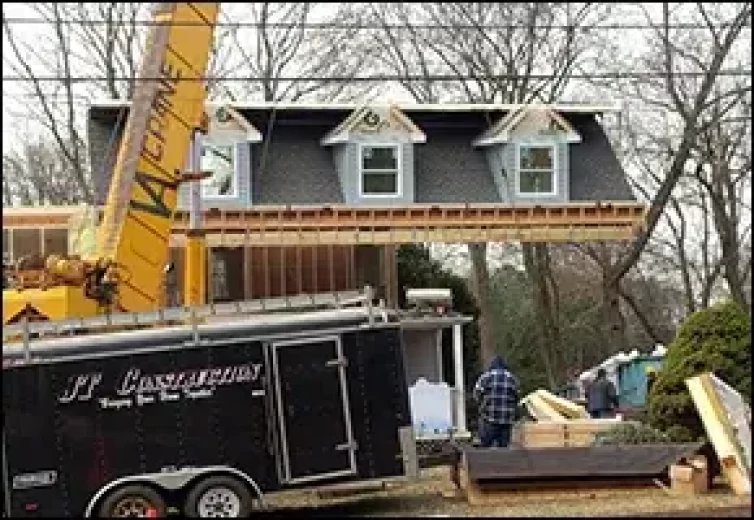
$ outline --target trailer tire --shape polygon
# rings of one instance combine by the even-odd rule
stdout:
[[[97,516],[101,518],[116,518],[121,517],[134,516],[133,513],[140,513],[139,517],[150,517],[149,509],[153,510],[151,514],[157,517],[165,517],[167,513],[167,505],[161,494],[154,489],[150,487],[142,485],[127,485],[118,488],[105,496],[100,507],[99,506]]]
[[[192,487],[187,495],[184,506],[184,512],[186,516],[191,518],[208,517],[223,517],[238,518],[250,516],[254,508],[254,495],[245,482],[233,477],[224,475],[215,475],[200,480]]]

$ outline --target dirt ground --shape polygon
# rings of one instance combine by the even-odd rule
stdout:
[[[272,495],[268,499],[269,512],[261,512],[262,516],[272,515],[276,517],[289,515],[310,517],[341,516],[361,517],[398,516],[421,516],[438,517],[461,516],[521,517],[554,516],[566,517],[601,516],[683,516],[706,517],[751,517],[751,497],[736,497],[727,487],[717,486],[707,494],[694,497],[674,496],[661,488],[643,489],[621,489],[601,491],[597,494],[554,492],[534,497],[525,493],[510,494],[498,503],[482,506],[471,506],[462,498],[445,498],[442,494],[452,492],[454,487],[449,478],[448,468],[440,467],[423,471],[418,481],[396,485],[389,489],[336,498],[321,498],[313,491],[288,491]]]

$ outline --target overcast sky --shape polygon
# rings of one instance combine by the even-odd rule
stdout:
[[[30,134],[39,133],[39,126],[25,116],[27,112],[26,106],[35,102],[33,98],[21,97],[28,92],[29,85],[21,82],[7,82],[3,81],[3,149],[4,153],[11,147],[16,148],[27,139]],[[651,14],[654,21],[659,21],[661,13],[661,4],[613,4],[615,9],[621,10],[621,15],[610,22],[625,24],[642,24],[647,22],[638,5],[643,5]],[[620,39],[620,49],[623,56],[640,57],[645,51],[648,32],[641,30],[615,31],[615,37]],[[28,24],[21,26],[12,26],[18,42],[42,42],[51,29],[50,25]],[[631,101],[628,99],[617,99],[615,95],[600,94],[593,88],[572,88],[570,99],[586,97],[590,101],[601,104]],[[248,9],[246,4],[222,3],[221,20],[248,21],[248,16],[244,16],[244,8]],[[3,8],[6,18],[20,17],[39,18],[29,4],[12,4],[4,3]],[[383,102],[388,100],[410,102],[411,98],[398,86],[383,85],[377,96]],[[8,66],[7,60],[12,53],[3,31],[3,76],[16,75]],[[329,10],[336,8],[338,4],[322,4],[315,13],[314,20],[327,15]],[[750,29],[746,29],[743,45],[748,45],[748,67],[751,67]],[[35,62],[35,70],[39,73],[50,75],[51,71],[45,71]],[[82,115],[87,103],[83,98],[77,108],[81,110]],[[89,75],[91,71],[77,70],[73,75]],[[636,63],[633,69],[642,71],[642,64]],[[750,212],[742,218],[750,223]],[[48,84],[45,88],[54,88],[54,84]],[[693,9],[693,5],[685,4],[687,8]],[[83,123],[83,117],[78,120]]]
[[[6,137],[3,141],[3,149],[10,145],[15,145],[24,139],[20,136],[33,132],[36,127],[25,115],[26,111],[24,106],[31,98],[25,97],[28,92],[28,86],[20,82],[3,82],[3,132]],[[51,31],[51,26],[38,24],[13,25],[14,34],[18,42],[36,42],[43,41],[45,35]],[[411,102],[411,97],[398,84],[382,85],[377,94],[377,98],[383,100]],[[245,4],[221,3],[221,20],[245,21],[249,19],[244,14]],[[6,17],[39,18],[39,14],[34,11],[30,4],[4,4],[3,9]],[[641,51],[644,34],[640,31],[625,31],[624,36],[629,48],[636,52]],[[637,8],[634,6],[626,11],[626,15],[621,17],[621,23],[641,23],[645,20]],[[13,55],[3,31],[3,75],[14,75],[7,65],[7,58]],[[314,21],[328,15],[328,11],[336,8],[338,4],[319,4],[313,15]],[[659,13],[653,4],[648,4],[648,8]],[[41,73],[45,73],[37,63],[35,69]],[[607,99],[601,101],[612,101]]]

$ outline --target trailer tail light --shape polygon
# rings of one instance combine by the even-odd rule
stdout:
[[[29,504],[25,504],[24,509],[28,512],[34,512],[38,510],[39,505],[36,503],[27,503]]]

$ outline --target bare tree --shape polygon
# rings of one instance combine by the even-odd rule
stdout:
[[[78,189],[83,195],[85,201],[93,203],[93,192],[84,164],[84,141],[81,136],[80,127],[76,113],[76,97],[72,79],[72,36],[70,28],[62,22],[65,16],[59,3],[33,4],[34,9],[50,24],[52,30],[46,42],[17,42],[16,33],[9,25],[3,12],[3,26],[14,60],[11,64],[13,71],[28,80],[35,102],[25,104],[26,116],[35,118],[51,135],[67,162],[68,167]],[[52,91],[41,80],[33,65],[35,61],[52,70],[62,78]],[[56,99],[62,100],[60,104],[55,103]]]
[[[354,95],[348,91],[355,88],[347,81],[365,68],[365,62],[355,50],[359,35],[357,26],[360,16],[360,9],[350,4],[340,4],[334,13],[316,22],[321,25],[316,28],[309,27],[315,20],[315,9],[322,4],[310,3],[248,3],[238,13],[240,20],[250,20],[252,27],[235,25],[230,31],[228,37],[238,54],[237,68],[261,79],[258,83],[244,83],[239,94],[247,97],[259,95],[264,101],[296,101],[312,96],[321,101],[329,101]],[[363,95],[369,86],[361,85],[356,91]],[[293,76],[302,79],[298,81],[284,81],[280,79]],[[334,82],[326,78],[338,78]]]
[[[147,17],[144,3],[33,3],[28,6],[46,23],[43,31],[30,38],[23,31],[24,25],[12,25],[3,17],[3,27],[10,51],[4,58],[6,63],[15,74],[26,80],[24,96],[30,101],[23,104],[14,117],[37,123],[58,147],[68,166],[61,174],[72,177],[76,189],[71,195],[92,204],[94,195],[85,155],[84,122],[83,111],[94,98],[128,99],[132,93],[135,76],[143,51],[144,25],[139,22]],[[74,81],[80,75],[94,76],[96,80],[84,83]],[[60,79],[54,82],[42,80],[42,76],[54,76]]]
[[[643,137],[661,144],[666,153],[661,176],[662,181],[651,199],[646,226],[637,238],[621,251],[613,251],[614,255],[609,257],[597,251],[594,257],[599,258],[603,274],[604,306],[604,332],[606,340],[618,347],[626,345],[625,321],[620,308],[621,280],[638,261],[661,220],[673,192],[681,178],[692,173],[696,167],[692,153],[702,133],[719,121],[743,98],[748,90],[738,85],[722,92],[715,93],[715,88],[720,84],[722,67],[730,64],[731,48],[742,43],[741,34],[744,27],[750,24],[751,6],[747,4],[730,4],[711,6],[704,4],[692,4],[697,18],[704,29],[695,31],[671,29],[678,12],[671,12],[669,4],[662,4],[661,23],[655,24],[649,13],[645,11],[647,22],[655,28],[648,51],[639,61],[643,68],[656,72],[657,76],[636,80],[630,84],[630,95],[644,104],[666,113],[672,118],[669,125],[659,127],[661,132]],[[721,110],[714,109],[718,101],[723,105]],[[681,13],[688,19],[693,17],[691,13]],[[618,66],[626,66],[615,59]]]
[[[121,3],[108,2],[99,4],[87,3],[64,4],[63,8],[68,18],[83,22],[72,24],[71,29],[80,44],[72,56],[93,75],[102,78],[100,87],[109,99],[130,99],[134,88],[134,81],[139,69],[139,61],[143,53],[142,28],[137,21],[148,19],[148,4],[127,2]],[[86,23],[94,19],[98,23]]]
[[[25,143],[22,152],[11,151],[3,154],[3,201],[7,206],[20,205],[26,205],[71,204],[82,200],[82,195],[79,191],[79,187],[71,176],[66,174],[68,167],[68,161],[54,142],[41,141]]]
[[[750,268],[751,258],[742,258],[742,243],[751,231],[751,213],[749,208],[748,215],[748,223],[742,224],[742,213],[747,207],[746,200],[751,188],[751,120],[745,115],[750,112],[748,103],[742,103],[738,114],[725,118],[720,115],[721,102],[717,100],[710,115],[712,122],[706,125],[699,137],[698,149],[701,168],[697,168],[695,177],[704,188],[709,197],[715,229],[719,238],[724,278],[733,299],[743,306],[750,305],[744,286]]]
[[[371,16],[384,29],[372,40],[379,50],[381,63],[386,71],[397,72],[405,78],[400,84],[419,102],[458,101],[488,103],[506,103],[553,102],[561,97],[578,62],[590,48],[593,37],[584,27],[597,22],[609,14],[610,5],[557,3],[422,3],[418,4],[372,4]],[[550,368],[549,380],[552,385],[561,371],[554,357],[561,349],[557,307],[557,287],[550,270],[549,252],[546,244],[523,244],[527,271],[534,284],[533,294],[541,323],[539,344]],[[480,308],[479,327],[483,362],[489,362],[496,350],[491,314],[486,243],[468,245],[472,269],[473,288]],[[434,75],[456,77],[455,81],[442,83],[432,81]]]

